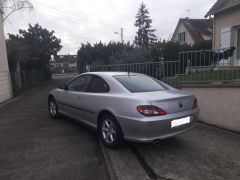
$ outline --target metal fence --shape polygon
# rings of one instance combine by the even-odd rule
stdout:
[[[182,81],[187,82],[204,82],[208,83],[213,82],[240,82],[240,49],[230,48],[229,49],[211,50],[203,50],[195,51],[179,52],[179,64],[181,69],[180,73],[182,77]]]
[[[174,86],[179,86],[179,82],[176,77],[177,73],[178,75],[180,70],[179,67],[179,61],[161,61],[163,62],[158,62],[140,63],[124,64],[106,65],[90,66],[90,71],[92,72],[96,72],[96,71],[100,72],[109,71],[128,72],[142,73],[163,81]]]
[[[208,50],[193,51],[181,52],[179,54],[179,59],[175,61],[168,61],[154,62],[140,63],[124,64],[104,65],[90,66],[90,71],[118,71],[133,72],[142,73],[153,77],[163,81],[173,86],[178,87],[183,83],[203,83],[226,82],[240,82],[240,49],[229,48],[231,49],[224,49],[216,51]]]

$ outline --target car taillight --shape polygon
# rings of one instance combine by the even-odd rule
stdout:
[[[196,98],[195,97],[192,107],[192,109],[198,108],[198,103]]]
[[[167,114],[165,111],[158,107],[150,105],[145,105],[143,106],[137,106],[137,108],[136,108],[138,112],[145,116],[149,117],[154,116],[162,116]]]

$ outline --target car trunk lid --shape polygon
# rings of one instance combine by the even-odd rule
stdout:
[[[153,105],[158,107],[162,109],[169,114],[174,113],[180,112],[192,109],[192,106],[195,98],[194,96],[181,91],[175,90],[165,90],[161,91],[149,92],[138,93],[134,93],[134,96],[148,100]]]

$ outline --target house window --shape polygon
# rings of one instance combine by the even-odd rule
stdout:
[[[178,41],[181,43],[186,43],[186,32],[181,32],[183,33],[179,33],[178,36]]]
[[[237,58],[239,61],[240,57],[240,29],[238,29],[237,36]]]

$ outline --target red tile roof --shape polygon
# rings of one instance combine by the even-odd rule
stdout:
[[[206,17],[210,16],[223,11],[237,6],[240,6],[240,0],[217,0],[217,1],[208,12],[205,16]]]

